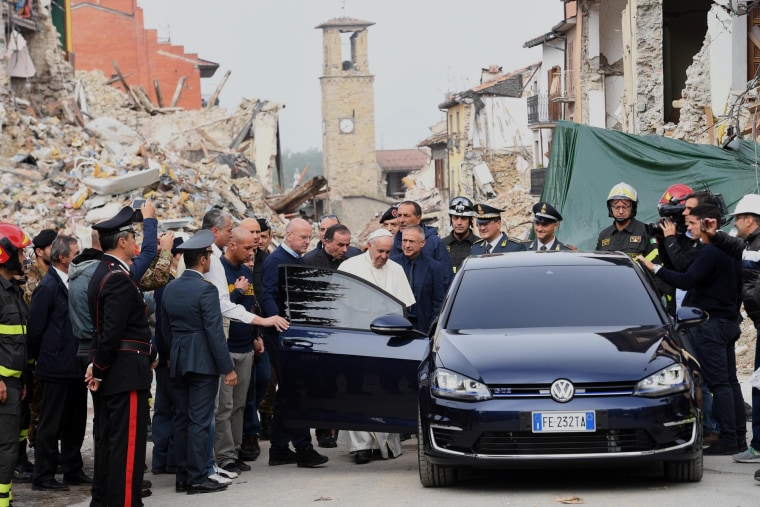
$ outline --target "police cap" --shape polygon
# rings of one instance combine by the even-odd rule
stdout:
[[[557,222],[562,221],[563,217],[550,203],[541,201],[535,204],[532,209],[534,216],[534,222],[540,223],[541,222]]]
[[[381,224],[385,223],[387,221],[393,220],[397,218],[398,210],[397,206],[392,206],[394,207],[391,207],[387,210],[385,212],[382,216],[379,222]]]
[[[91,227],[102,236],[106,236],[116,234],[125,231],[130,231],[134,232],[133,225],[133,220],[134,210],[130,207],[124,207],[112,218],[108,220],[100,222]]]
[[[199,231],[193,236],[176,247],[177,252],[184,252],[192,250],[205,250],[213,244],[214,240],[214,235],[212,231],[206,229]]]
[[[501,213],[506,211],[483,203],[475,204],[476,219],[480,221],[489,221],[493,219],[501,219]]]

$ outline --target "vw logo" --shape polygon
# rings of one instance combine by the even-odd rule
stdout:
[[[552,383],[550,391],[552,397],[556,402],[564,403],[572,400],[575,390],[573,384],[569,380],[563,379],[559,379]]]

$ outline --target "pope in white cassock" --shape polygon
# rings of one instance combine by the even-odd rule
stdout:
[[[340,265],[339,270],[353,274],[377,286],[396,297],[408,307],[415,303],[414,295],[403,270],[402,266],[389,259],[393,245],[393,237],[390,232],[384,229],[378,229],[369,236],[369,249],[363,254],[347,259]],[[338,435],[338,443],[346,447],[353,453],[357,464],[363,464],[371,461],[372,450],[379,450],[384,460],[390,457],[395,458],[402,453],[400,434],[341,430]]]

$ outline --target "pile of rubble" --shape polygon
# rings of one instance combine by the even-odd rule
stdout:
[[[244,100],[232,114],[216,107],[194,111],[181,111],[155,116],[137,108],[128,95],[107,83],[102,72],[77,72],[77,99],[48,105],[49,116],[40,117],[23,101],[16,99],[0,108],[3,142],[0,146],[0,220],[21,224],[31,236],[43,228],[63,229],[75,234],[86,243],[89,225],[113,215],[136,197],[150,198],[155,204],[160,225],[165,229],[197,229],[204,213],[211,206],[224,207],[236,217],[254,216],[268,218],[276,236],[283,232],[282,207],[277,204],[285,200],[291,209],[301,203],[269,192],[275,179],[277,148],[277,113],[283,106],[259,100]],[[324,182],[306,182],[314,186]]]

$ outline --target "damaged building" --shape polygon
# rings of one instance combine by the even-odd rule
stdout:
[[[545,167],[550,149],[553,127],[559,119],[636,134],[656,134],[698,143],[720,144],[731,136],[752,133],[751,106],[757,102],[757,71],[760,65],[760,10],[756,1],[730,0],[561,0],[565,17],[546,33],[525,43],[524,47],[542,47],[542,63],[537,86],[528,97],[528,120],[533,133],[534,168]]]
[[[23,35],[3,50],[0,74],[2,137],[0,148],[0,220],[21,224],[31,234],[46,227],[73,232],[87,243],[88,225],[111,216],[137,196],[154,200],[161,228],[197,229],[205,212],[210,206],[222,206],[238,219],[248,216],[267,217],[276,238],[284,234],[284,217],[297,211],[300,205],[324,189],[325,178],[314,178],[286,194],[282,193],[282,162],[280,154],[279,112],[285,105],[259,98],[243,99],[232,113],[213,105],[201,108],[198,96],[190,108],[161,106],[158,96],[147,94],[137,75],[123,74],[117,65],[101,70],[75,72],[68,60],[74,53],[64,50],[66,39],[57,29],[61,6],[70,4],[54,0],[2,3],[2,18],[9,41]],[[109,9],[135,7],[134,0],[118,2],[97,2],[81,8]],[[190,67],[201,77],[205,63],[191,55],[193,59]],[[138,10],[133,14],[143,32]],[[71,2],[76,7],[87,2]]]

